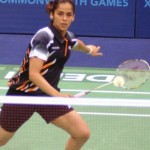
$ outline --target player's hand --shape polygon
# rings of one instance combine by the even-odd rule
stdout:
[[[73,95],[69,94],[60,93],[59,96],[60,97],[67,97],[65,98],[73,97]]]
[[[88,45],[86,46],[90,49],[89,54],[93,56],[102,56],[103,55],[100,51],[100,46]]]

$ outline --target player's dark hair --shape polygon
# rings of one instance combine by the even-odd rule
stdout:
[[[75,5],[73,0],[50,0],[48,4],[46,6],[46,11],[49,15],[52,11],[54,14],[54,11],[59,7],[57,6],[61,3],[70,3],[72,5],[73,13],[75,13]]]

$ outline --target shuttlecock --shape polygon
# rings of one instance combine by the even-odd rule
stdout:
[[[113,81],[113,84],[117,87],[123,87],[125,83],[125,82],[124,78],[120,76],[116,76]]]

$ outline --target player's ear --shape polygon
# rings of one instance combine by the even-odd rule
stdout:
[[[50,13],[50,19],[53,20],[53,13]]]
[[[72,23],[75,19],[75,14],[72,19]]]

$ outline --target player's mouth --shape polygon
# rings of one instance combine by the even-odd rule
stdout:
[[[67,24],[65,23],[61,23],[61,27],[66,28],[67,26]]]

